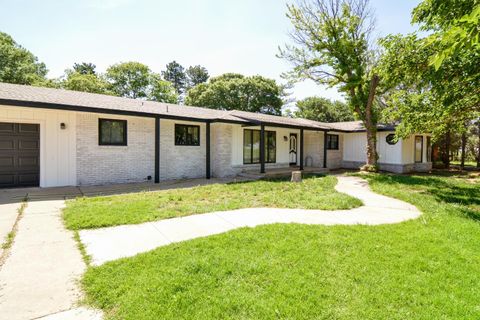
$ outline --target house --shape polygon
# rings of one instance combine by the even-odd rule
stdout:
[[[204,177],[220,177],[233,176],[246,171],[267,172],[273,168],[286,168],[290,167],[334,169],[339,168],[357,168],[365,163],[366,134],[361,122],[324,123],[303,119],[296,119],[238,111],[225,111],[176,105],[64,90],[0,83],[0,187],[33,186],[47,187],[152,181],[157,183],[162,180]],[[378,146],[380,169],[396,172],[427,171],[431,169],[430,151],[431,147],[430,137],[423,133],[397,142],[393,140],[394,126],[378,126]]]

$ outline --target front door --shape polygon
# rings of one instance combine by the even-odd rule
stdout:
[[[296,165],[297,163],[297,135],[296,133],[292,133],[290,134],[289,145],[289,153],[290,165]]]

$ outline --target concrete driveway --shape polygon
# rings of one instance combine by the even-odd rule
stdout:
[[[86,266],[77,247],[73,232],[66,230],[61,217],[61,210],[65,204],[65,199],[76,197],[127,193],[134,192],[189,187],[206,184],[228,182],[233,180],[215,179],[193,179],[181,181],[172,181],[155,184],[150,183],[79,187],[6,189],[0,191],[0,244],[4,244],[8,234],[13,231],[15,236],[10,248],[4,250],[0,248],[0,319],[16,320],[45,319],[66,319],[87,320],[100,319],[102,316],[100,312],[79,307],[78,304],[82,297],[82,293],[78,285],[78,281],[85,270]],[[22,214],[18,211],[22,203],[26,204]]]

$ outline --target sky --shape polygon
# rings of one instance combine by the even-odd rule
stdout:
[[[59,77],[76,62],[92,62],[97,66],[97,70],[101,72],[114,63],[130,61],[138,61],[148,65],[155,73],[164,70],[167,63],[175,60],[185,67],[198,64],[206,67],[212,76],[233,72],[249,75],[260,75],[275,79],[281,83],[286,82],[279,76],[290,69],[290,64],[276,57],[278,47],[290,42],[288,35],[291,25],[285,14],[287,0],[102,0],[14,0],[0,0],[0,31],[8,33],[20,44],[35,54],[49,69],[48,77]],[[371,6],[375,12],[377,23],[376,34],[381,37],[390,33],[406,33],[414,31],[415,27],[410,25],[411,10],[418,4],[419,0],[371,0]],[[305,81],[298,84],[292,89],[290,98],[299,100],[314,95],[335,99],[343,99],[336,89],[321,87],[310,81]]]

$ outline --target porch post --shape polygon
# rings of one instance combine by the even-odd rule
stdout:
[[[327,168],[327,135],[328,131],[324,131],[324,142],[323,159],[323,168]]]
[[[210,123],[208,120],[206,123],[206,179],[210,179],[211,177],[211,161],[210,142]]]
[[[300,132],[300,170],[304,170],[304,129],[301,129]]]
[[[156,116],[158,117],[155,117],[155,140],[154,138],[155,144],[154,151],[155,153],[154,160],[155,158],[154,183],[159,183],[160,181],[160,129],[160,117]]]
[[[265,128],[263,124],[261,124],[260,137],[260,164],[261,168],[260,173],[265,173]]]

